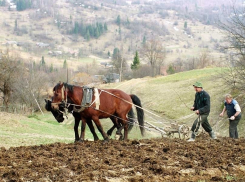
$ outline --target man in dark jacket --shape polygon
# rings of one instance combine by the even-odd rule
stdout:
[[[210,98],[209,94],[205,91],[204,91],[201,83],[200,82],[196,82],[193,86],[196,92],[195,97],[194,104],[192,108],[191,106],[191,110],[195,111],[196,114],[200,116],[194,121],[194,122],[191,129],[192,132],[191,137],[188,141],[195,141],[196,134],[201,124],[205,131],[209,133],[209,134],[212,139],[216,139],[216,137],[208,121],[207,117],[209,116],[210,110]]]

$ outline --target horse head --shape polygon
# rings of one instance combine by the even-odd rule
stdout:
[[[61,111],[65,109],[63,107],[59,107],[59,109],[59,110],[57,110],[52,109],[51,104],[52,102],[50,100],[46,100],[45,98],[46,105],[45,106],[46,110],[51,112],[57,121],[60,123],[64,121],[63,113],[59,111],[60,110],[61,110]]]
[[[64,87],[64,83],[61,83],[61,82],[57,84],[53,89],[53,95],[52,99],[51,108],[54,110],[59,110],[59,105],[65,100],[66,96],[65,88]]]

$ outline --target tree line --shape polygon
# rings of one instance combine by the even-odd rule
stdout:
[[[28,9],[32,7],[32,0],[14,0],[14,2],[16,5],[16,10],[18,11],[22,11]]]
[[[96,24],[93,24],[87,25],[82,22],[80,23],[76,21],[74,24],[74,26],[70,33],[71,34],[80,35],[86,39],[86,40],[90,40],[90,38],[98,38],[104,33],[108,30],[107,23],[102,23],[96,22]]]

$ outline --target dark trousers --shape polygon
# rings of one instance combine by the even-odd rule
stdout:
[[[197,132],[200,126],[200,124],[201,124],[205,131],[209,133],[210,132],[212,131],[212,128],[209,123],[207,117],[210,115],[208,114],[201,114],[203,115],[199,115],[199,116],[194,122],[192,126],[191,131],[196,132]]]
[[[237,126],[241,118],[241,115],[238,115],[235,120],[229,120],[229,134],[230,138],[234,138],[237,139],[238,137],[238,133]]]

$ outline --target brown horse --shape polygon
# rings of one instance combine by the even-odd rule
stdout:
[[[83,96],[83,89],[82,87],[70,85],[62,83],[58,83],[53,89],[54,93],[52,100],[51,106],[53,110],[59,110],[60,105],[63,104],[70,108],[73,104],[73,112],[79,112],[77,113],[80,117],[80,121],[76,122],[76,116],[75,119],[75,124],[74,128],[75,134],[75,140],[84,140],[85,128],[86,124],[93,120],[104,139],[105,140],[109,140],[108,135],[104,131],[99,119],[106,118],[110,118],[118,129],[117,133],[121,133],[121,130],[124,129],[124,140],[128,140],[128,121],[127,114],[132,110],[132,105],[133,103],[136,107],[138,119],[142,135],[144,135],[144,122],[143,118],[144,114],[143,110],[141,107],[141,103],[139,99],[136,95],[129,95],[122,91],[117,89],[98,89],[100,96],[99,98],[100,102],[99,108],[96,108],[95,95],[92,99],[93,101],[91,105],[87,107],[82,111],[78,111],[79,107],[80,108]],[[78,126],[81,119],[82,121],[82,126],[80,139],[78,133]]]
[[[85,130],[86,124],[87,123],[94,138],[94,141],[100,140],[99,139],[96,133],[93,125],[91,120],[87,119],[86,122],[82,122],[81,130],[81,138],[79,138],[78,132],[78,128],[81,118],[81,111],[80,113],[74,112],[71,111],[73,111],[73,106],[71,105],[67,107],[68,111],[69,112],[73,112],[72,113],[72,114],[75,119],[74,131],[75,133],[75,142],[79,141],[83,141],[84,137],[83,132]],[[64,119],[65,105],[63,104],[59,104],[59,110],[56,110],[52,109],[51,105],[51,101],[45,99],[46,104],[45,106],[46,110],[51,112],[57,121],[60,123],[64,121]],[[131,109],[128,114],[129,122],[129,126],[128,130],[129,132],[132,128],[135,121],[134,118],[134,114],[133,109]],[[111,136],[114,129],[118,127],[117,125],[113,125],[107,132],[107,135]],[[116,134],[117,138],[118,136],[121,140],[123,137],[121,133],[119,133],[120,131],[119,129]],[[116,118],[112,117],[112,121]],[[120,125],[119,127],[120,128]]]

